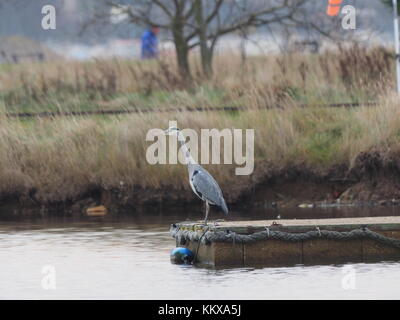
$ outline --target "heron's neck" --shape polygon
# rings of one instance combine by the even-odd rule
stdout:
[[[180,132],[179,131],[178,140],[178,141],[181,147],[180,148],[182,151],[184,155],[186,164],[196,164],[196,162],[191,155],[189,150],[187,146],[186,147],[185,139],[182,133]]]

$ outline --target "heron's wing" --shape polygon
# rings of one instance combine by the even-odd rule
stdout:
[[[218,184],[212,176],[202,167],[198,167],[193,173],[192,178],[192,183],[197,193],[201,195],[204,199],[216,205],[221,207],[223,211],[227,214],[228,213],[228,209],[224,200],[222,192]]]

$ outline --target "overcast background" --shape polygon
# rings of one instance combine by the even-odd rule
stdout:
[[[61,54],[74,58],[84,59],[99,55],[105,55],[138,56],[139,37],[145,28],[126,23],[117,24],[108,23],[99,28],[91,27],[82,33],[82,27],[92,19],[102,2],[97,0],[0,0],[0,37],[21,36],[44,43],[49,47]],[[393,32],[391,9],[378,0],[346,0],[343,4],[351,4],[355,6],[357,11],[357,32],[373,34],[374,41],[380,41],[388,43],[391,39]],[[41,25],[42,14],[40,9],[46,4],[51,4],[55,6],[57,14],[57,30],[42,30]],[[310,0],[311,14],[319,13],[324,14],[326,9],[327,1],[321,0]],[[253,36],[256,41],[271,39],[270,29],[260,28]],[[160,35],[168,48],[168,34],[164,33]],[[230,35],[230,42],[235,43],[234,39]],[[263,44],[264,48],[268,48],[268,44]],[[125,0],[126,4],[131,1]]]

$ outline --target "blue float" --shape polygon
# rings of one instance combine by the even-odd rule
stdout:
[[[170,256],[171,263],[176,264],[192,264],[194,257],[194,255],[192,251],[186,248],[182,247],[177,247],[172,250]]]

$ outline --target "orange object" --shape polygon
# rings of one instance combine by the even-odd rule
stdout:
[[[332,16],[336,16],[339,14],[342,2],[344,1],[342,0],[329,0],[327,10],[327,15]]]
[[[102,205],[100,205],[100,206],[88,208],[86,211],[88,216],[96,217],[101,216],[105,216],[108,212],[106,207]]]

